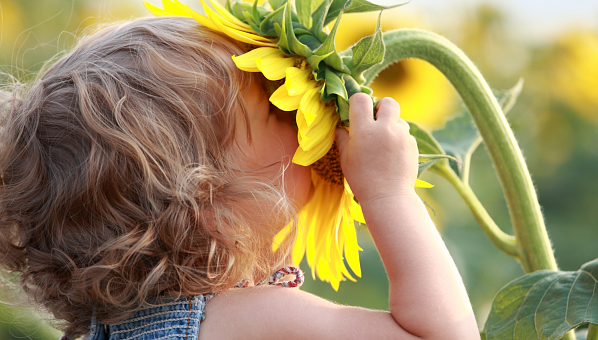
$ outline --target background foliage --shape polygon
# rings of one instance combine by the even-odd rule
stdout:
[[[525,79],[524,89],[516,105],[509,114],[509,119],[523,151],[536,186],[557,260],[562,270],[578,270],[583,263],[598,257],[598,194],[598,178],[595,174],[598,165],[598,31],[589,29],[570,29],[537,41],[519,40],[517,29],[511,26],[507,14],[490,5],[464,6],[464,11],[447,26],[437,27],[417,15],[406,16],[402,7],[383,13],[383,30],[405,27],[427,28],[446,36],[460,47],[474,61],[493,88],[504,89],[512,87],[521,76]],[[24,83],[56,54],[71,47],[77,34],[93,24],[147,15],[138,1],[45,0],[1,0],[0,84],[11,83],[11,76]],[[433,217],[460,269],[469,293],[480,325],[484,323],[495,293],[509,281],[523,274],[518,264],[494,247],[479,228],[468,209],[451,186],[438,176],[426,174],[424,179],[437,185],[432,189],[424,189],[421,194],[434,210]],[[441,127],[448,115],[461,109],[455,93],[441,74],[423,61],[407,60],[391,66],[372,85],[377,96],[394,96],[401,104],[403,117],[430,129]],[[359,237],[363,250],[361,254],[363,277],[356,283],[343,281],[337,294],[325,283],[312,281],[308,274],[305,289],[340,303],[387,310],[388,282],[380,260],[366,228],[361,227]],[[497,178],[484,148],[480,147],[474,155],[470,184],[484,205],[500,227],[510,233],[509,217]],[[48,316],[24,306],[13,307],[1,306],[0,311],[0,339],[56,339],[59,333],[39,320]],[[374,30],[377,14],[349,14],[344,16],[337,39],[337,48],[342,50]]]

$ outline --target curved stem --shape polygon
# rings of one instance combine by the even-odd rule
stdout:
[[[598,325],[592,324],[590,324],[588,328],[587,340],[598,340]]]
[[[464,53],[448,40],[431,32],[415,29],[403,29],[384,33],[384,40],[387,49],[384,62],[366,72],[365,77],[369,81],[384,68],[392,63],[405,58],[418,58],[426,61],[433,65],[446,76],[458,92],[473,118],[488,150],[499,177],[510,213],[517,242],[518,257],[525,271],[530,272],[542,269],[558,270],[547,234],[540,208],[530,175],[514,136],[490,88],[475,66]]]
[[[430,170],[436,172],[443,177],[453,185],[469,207],[482,229],[497,248],[509,255],[518,259],[515,237],[504,233],[494,222],[467,183],[463,182],[455,172],[448,166],[447,162],[438,162],[436,166],[432,167]]]

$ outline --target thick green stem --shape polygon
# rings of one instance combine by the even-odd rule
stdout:
[[[558,270],[548,237],[534,187],[523,157],[515,138],[490,88],[475,66],[464,53],[448,40],[432,32],[415,29],[404,29],[384,33],[384,40],[387,49],[384,63],[366,71],[365,78],[370,80],[384,68],[392,63],[405,58],[417,58],[427,61],[444,74],[456,89],[471,114],[484,141],[495,167],[506,198],[517,242],[518,257],[525,271],[530,272],[543,269]]]
[[[447,161],[437,163],[431,170],[438,173],[450,182],[456,189],[471,210],[479,224],[483,230],[495,246],[507,254],[516,258],[518,257],[515,237],[504,233],[494,222],[467,183],[464,183],[454,171],[449,167]]]
[[[598,325],[590,324],[588,329],[587,340],[598,340]]]

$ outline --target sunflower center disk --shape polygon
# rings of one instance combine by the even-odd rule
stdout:
[[[322,178],[327,182],[333,184],[341,186],[345,185],[344,184],[344,176],[341,167],[340,158],[340,154],[336,142],[334,142],[331,148],[322,158],[317,161],[312,165],[312,169]]]

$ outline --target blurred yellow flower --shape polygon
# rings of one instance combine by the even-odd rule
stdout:
[[[370,86],[378,98],[385,97],[392,97],[400,103],[401,109],[401,117],[428,129],[434,129],[442,127],[448,115],[452,114],[457,98],[456,93],[442,73],[426,62],[418,59],[406,59],[392,65],[382,72],[378,76]],[[351,46],[364,36],[371,34],[375,29],[378,17],[377,13],[345,14],[338,28],[336,39],[337,48],[341,51]],[[421,27],[412,19],[406,19],[398,15],[397,9],[386,10],[382,15],[382,22],[381,26],[383,31],[401,28]]]
[[[553,79],[546,79],[545,84],[549,87],[551,95],[571,106],[579,115],[598,124],[598,34],[594,32],[577,32],[568,34],[560,38],[551,52],[545,68],[549,70],[548,75]]]

